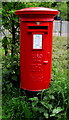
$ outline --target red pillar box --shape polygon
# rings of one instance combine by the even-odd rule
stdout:
[[[23,89],[33,91],[39,91],[45,89],[47,89],[49,86],[51,81],[51,77],[52,61],[52,30],[54,18],[55,15],[59,13],[57,12],[59,11],[51,9],[42,7],[34,7],[30,8],[27,8],[19,10],[18,9],[15,13],[20,17],[20,87]]]

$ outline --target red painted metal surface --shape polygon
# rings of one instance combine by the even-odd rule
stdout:
[[[52,61],[52,31],[54,16],[59,13],[57,12],[59,11],[47,8],[40,7],[37,7],[33,8],[27,8],[19,10],[18,9],[15,13],[20,17],[20,87],[26,90],[35,91],[39,91],[45,89],[47,89],[49,87],[51,80]]]

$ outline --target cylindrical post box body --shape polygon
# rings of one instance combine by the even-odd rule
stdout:
[[[39,91],[45,89],[47,89],[49,86],[51,81],[51,77],[52,61],[52,32],[54,16],[59,13],[57,12],[59,11],[47,8],[40,7],[36,7],[34,8],[27,8],[16,11],[16,13],[20,18],[20,87],[23,89],[33,91]]]

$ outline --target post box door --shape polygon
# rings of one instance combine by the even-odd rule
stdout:
[[[48,30],[48,26],[44,27],[43,26],[43,30],[42,27],[38,27],[42,29],[37,29],[37,31],[35,26],[34,28],[36,29],[30,29],[32,27],[29,27],[29,29],[26,33],[23,33],[23,36],[22,36],[24,40],[22,41],[23,45],[23,47],[21,44],[21,86],[23,86],[23,89],[37,91],[43,89],[45,89],[49,87],[50,80],[51,78],[50,73],[51,75],[51,39],[48,32],[49,28]],[[47,28],[46,30],[45,32],[45,28]]]

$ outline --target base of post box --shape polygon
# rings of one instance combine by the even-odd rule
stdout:
[[[40,91],[32,91],[24,90],[27,96],[30,97],[34,97],[38,95],[36,94]]]
[[[44,91],[42,90],[47,90],[49,87],[51,83],[50,81],[48,88],[39,90],[28,90],[21,87],[21,91],[24,91],[26,96],[29,97],[36,97],[41,95],[37,95],[38,93]],[[52,79],[51,80],[52,82]]]
[[[49,85],[48,88],[39,90],[30,90],[22,88],[21,89],[25,90],[23,91],[35,92],[40,92],[49,88]]]
[[[32,91],[26,90],[21,88],[21,92],[29,98],[40,96],[39,97],[41,96],[37,94],[43,90],[39,91]]]
[[[26,91],[35,92],[40,92],[49,88],[52,81],[52,78],[48,84],[47,84],[46,88],[42,89],[33,89],[29,88],[29,89],[22,86],[20,86],[20,88]]]
[[[37,90],[33,90],[27,89],[21,86],[20,85],[21,91],[25,92],[25,95],[28,97],[37,97],[38,95],[37,94],[43,91],[48,89],[50,87],[51,83],[53,80],[51,78],[49,85],[44,89]]]

